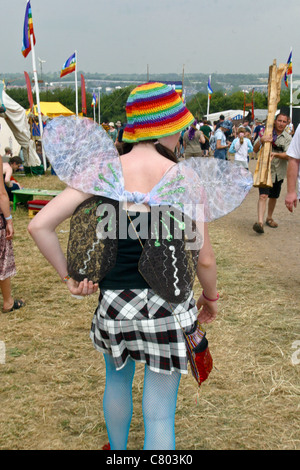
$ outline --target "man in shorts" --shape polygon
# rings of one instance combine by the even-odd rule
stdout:
[[[258,138],[254,146],[254,151],[256,154],[263,143],[268,142],[272,142],[271,163],[271,172],[273,187],[259,188],[258,213],[258,221],[253,226],[253,230],[258,233],[264,233],[263,222],[268,200],[267,216],[266,221],[266,225],[272,228],[277,228],[278,224],[273,219],[273,215],[277,201],[280,195],[282,183],[286,175],[288,159],[287,151],[292,139],[285,129],[288,122],[288,116],[280,112],[275,119],[272,137],[263,135]]]

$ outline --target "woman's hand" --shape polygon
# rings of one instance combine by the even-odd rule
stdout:
[[[6,239],[11,241],[14,235],[14,231],[13,224],[12,220],[8,220],[7,222],[6,220]]]
[[[197,307],[199,311],[198,315],[198,319],[200,323],[210,323],[214,321],[217,315],[217,302],[215,301],[209,301],[201,294],[197,302]]]
[[[71,294],[81,296],[85,296],[93,294],[98,290],[98,283],[93,283],[92,281],[88,281],[88,279],[87,278],[80,282],[77,281],[71,278],[66,281],[66,284]]]

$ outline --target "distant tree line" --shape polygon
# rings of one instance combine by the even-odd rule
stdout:
[[[244,106],[244,92],[240,91],[230,94],[219,91],[212,93],[209,109],[210,113],[215,113],[228,110],[243,110]],[[188,101],[187,106],[194,115],[200,117],[206,115],[207,111],[207,94],[197,93]],[[268,109],[268,97],[267,93],[254,92],[253,97],[254,109]],[[277,108],[284,106],[288,106],[290,101],[290,95],[289,90],[281,90],[281,98]],[[246,96],[246,104],[251,103],[252,99],[252,93],[248,93]],[[245,110],[251,110],[251,106],[247,106]]]
[[[126,118],[125,107],[127,99],[133,87],[133,86],[116,90],[110,94],[102,95],[100,101],[100,116],[101,122],[113,121],[114,122],[118,120],[125,122]],[[76,109],[75,90],[70,87],[64,89],[59,88],[52,90],[45,90],[40,91],[40,102],[59,102],[75,113]],[[27,90],[23,88],[12,88],[6,90],[6,93],[15,101],[25,109],[29,109],[29,104]],[[87,117],[93,117],[92,97],[92,93],[86,92]],[[79,113],[82,109],[81,94],[81,90],[79,87],[78,94],[78,99]],[[96,119],[98,122],[98,104],[96,107]],[[33,97],[34,103],[36,103],[36,94],[34,92]]]
[[[100,109],[100,116],[101,122],[117,121],[126,122],[126,117],[125,108],[127,99],[134,86],[128,87],[116,90],[109,94],[101,96]],[[240,91],[229,94],[219,91],[217,91],[212,94],[210,105],[210,113],[213,113],[233,109],[243,109],[244,105],[244,93]],[[52,90],[40,91],[40,101],[51,102],[59,102],[75,113],[75,90],[71,88],[59,88]],[[200,118],[206,114],[207,110],[207,94],[201,93],[197,93],[187,102],[187,106],[194,115]],[[29,108],[27,90],[23,88],[6,89],[8,95],[25,109]],[[268,97],[266,93],[254,92],[254,109],[267,109],[268,103]],[[87,113],[87,117],[93,117],[92,98],[92,93],[86,92]],[[289,105],[290,96],[288,89],[281,92],[281,98],[278,107]],[[78,97],[79,111],[81,113],[81,91],[79,87]],[[247,103],[251,101],[251,93],[246,95]],[[98,122],[98,107],[96,107],[96,119]],[[34,102],[36,103],[36,97],[33,93]]]

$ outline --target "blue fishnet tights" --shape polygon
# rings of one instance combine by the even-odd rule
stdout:
[[[170,375],[155,373],[145,366],[144,387],[142,405],[145,431],[144,450],[175,450],[175,415],[177,396],[181,374],[174,372]],[[112,357],[108,354],[104,354],[106,367],[106,383],[103,400],[103,409],[111,450],[126,450],[133,408],[132,403],[132,385],[135,369],[135,362],[129,359],[124,367],[120,370],[116,371]]]

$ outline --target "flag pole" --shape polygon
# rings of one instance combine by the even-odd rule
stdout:
[[[210,103],[210,94],[208,89],[208,94],[207,109],[207,119],[209,119],[209,115]],[[209,77],[209,83],[211,83],[211,74]]]
[[[37,104],[40,133],[40,137],[42,138],[43,134],[43,127],[41,115],[40,104],[39,90],[37,73],[36,68],[35,52],[34,47],[33,35],[31,34],[30,33],[30,38],[32,57],[32,62],[34,79],[35,83],[36,95]],[[44,169],[45,173],[47,168],[46,163],[46,159],[43,147],[43,144],[42,146],[42,153]]]
[[[77,73],[77,52],[75,49],[75,86],[76,102],[76,117],[78,117],[78,90]]]
[[[99,94],[98,99],[98,114],[99,126],[100,124],[100,93],[101,87],[99,87],[98,90],[98,96]]]
[[[209,94],[208,94],[207,109],[207,119],[209,119]]]
[[[292,70],[290,82],[290,121],[292,125],[293,111],[293,78],[292,80],[293,74],[293,68],[292,66]],[[291,55],[292,53],[292,47],[291,49]]]

